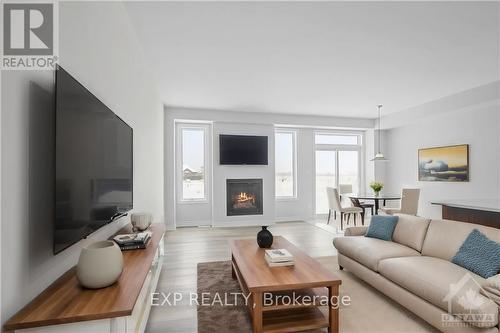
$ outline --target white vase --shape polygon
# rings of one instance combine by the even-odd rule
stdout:
[[[103,288],[111,285],[117,281],[123,270],[123,258],[121,250],[115,242],[111,241],[99,241],[88,246],[82,249],[77,266],[77,277],[81,285],[87,288],[94,289]]]
[[[146,213],[132,213],[131,216],[131,223],[133,227],[140,231],[144,231],[145,230],[151,225],[152,221],[152,214]]]

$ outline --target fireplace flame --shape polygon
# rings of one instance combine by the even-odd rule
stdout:
[[[256,208],[257,200],[257,194],[251,192],[247,192],[241,191],[243,192],[237,192],[232,195],[232,208],[235,210],[239,210],[239,209],[243,210],[254,209]]]
[[[236,196],[236,201],[240,203],[251,201],[254,202],[255,200],[255,195],[253,194],[248,193],[244,192],[240,192],[240,194]]]

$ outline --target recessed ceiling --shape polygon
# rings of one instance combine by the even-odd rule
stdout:
[[[212,109],[375,118],[377,113],[376,104],[384,104],[384,114],[398,111],[497,80],[499,80],[499,3],[495,2],[201,2],[125,2],[126,7],[155,77],[164,102],[168,105]]]

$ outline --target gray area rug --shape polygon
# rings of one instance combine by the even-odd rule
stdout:
[[[347,271],[338,271],[337,257],[322,257],[316,259],[328,269],[338,274],[342,281],[340,289],[340,295],[350,295],[352,305],[340,308],[340,331],[346,333],[403,333],[416,333],[439,332],[410,312],[397,304]],[[198,306],[197,310],[198,328],[198,333],[232,333],[236,332],[251,333],[251,320],[242,298],[237,306],[221,306],[217,304],[210,306]],[[228,293],[240,292],[239,283],[231,278],[231,265],[230,261],[218,262],[199,263],[197,267],[197,294],[209,293],[211,301],[217,292],[221,294]]]
[[[245,333],[252,332],[251,325],[251,320],[242,296],[238,298],[237,302],[230,298],[231,304],[238,304],[235,306],[221,306],[217,299],[215,299],[217,293],[221,295],[241,292],[237,280],[232,279],[231,274],[231,261],[220,262],[199,263],[197,267],[197,292],[199,296],[199,302],[197,314],[198,320],[198,333],[211,333],[218,332],[222,333],[239,332]],[[203,293],[207,293],[208,297],[206,304],[214,304],[209,306],[204,306],[201,301]]]
[[[234,299],[232,293],[240,293],[241,290],[237,281],[232,278],[230,261],[221,262],[199,263],[197,267],[197,290],[199,303],[197,312],[198,324],[198,333],[232,333],[236,332],[241,333],[251,333],[252,329],[251,318],[243,296]],[[229,295],[228,300],[229,306],[221,306],[219,300],[225,301],[224,295]],[[326,332],[326,329],[322,330],[307,331],[311,333],[319,333]],[[202,299],[205,299],[207,306],[202,305]],[[217,295],[221,295],[219,299]]]

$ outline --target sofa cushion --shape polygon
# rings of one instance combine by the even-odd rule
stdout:
[[[378,271],[378,264],[381,259],[409,256],[419,256],[420,253],[410,248],[400,244],[388,241],[372,238],[360,236],[355,236],[351,237],[338,237],[333,240],[334,245],[340,253],[354,260],[375,271]]]
[[[426,218],[403,214],[394,214],[399,217],[398,222],[394,231],[393,237],[393,241],[412,248],[420,252],[426,235],[430,220]]]
[[[361,227],[349,227],[344,230],[344,235],[347,236],[363,236],[365,235],[368,228],[368,227],[363,226]]]
[[[398,216],[393,216],[375,215],[371,217],[371,221],[365,236],[368,237],[380,239],[388,241],[392,241],[392,238],[394,230],[398,221]]]
[[[491,300],[480,294],[480,285],[485,283],[485,279],[465,269],[446,260],[424,256],[384,259],[379,262],[379,273],[386,278],[434,305],[461,318],[475,326],[484,327],[495,327],[498,323],[498,306]],[[462,314],[478,314],[485,315],[479,322]],[[467,302],[469,298],[477,303],[477,307],[470,307]],[[473,294],[466,295],[471,289]],[[483,321],[484,317],[488,319]]]
[[[477,229],[487,236],[488,238],[497,242],[500,242],[500,229],[493,228],[470,223],[445,220],[431,220],[427,232],[422,248],[422,255],[435,257],[450,261],[473,229]]]
[[[489,239],[477,229],[474,229],[469,235],[459,249],[455,256],[453,257],[452,262],[469,270],[479,275],[484,278],[489,278],[498,274],[500,270],[500,243],[493,241]]]

